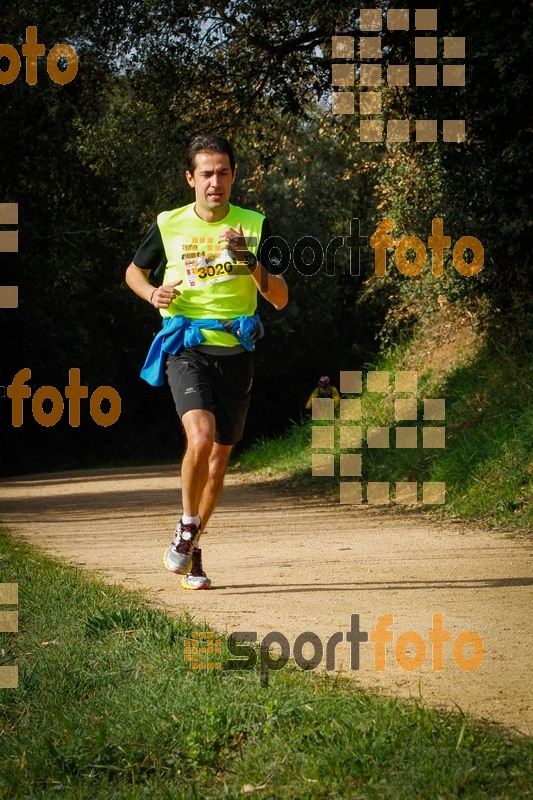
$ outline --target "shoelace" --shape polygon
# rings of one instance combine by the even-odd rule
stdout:
[[[205,573],[202,567],[202,556],[200,548],[194,548],[192,556],[192,565],[189,574],[195,577],[206,577]]]
[[[177,552],[187,555],[190,551],[197,529],[196,525],[193,523],[188,524],[180,523],[180,526],[178,536],[179,541],[175,548]],[[189,539],[183,539],[183,534],[184,530],[190,532],[191,536]]]

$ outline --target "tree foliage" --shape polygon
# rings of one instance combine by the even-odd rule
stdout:
[[[27,25],[37,25],[39,38],[48,48],[63,40],[75,46],[80,59],[80,71],[72,83],[59,87],[48,78],[44,58],[39,60],[38,85],[28,86],[21,75],[14,83],[0,87],[3,117],[0,130],[2,201],[20,203],[20,254],[4,258],[6,283],[20,284],[20,309],[0,313],[3,348],[2,383],[7,385],[17,370],[28,365],[33,370],[32,385],[65,386],[69,367],[78,367],[89,386],[115,385],[123,397],[123,417],[112,429],[98,430],[89,422],[75,431],[64,421],[47,430],[33,423],[28,414],[22,429],[11,429],[4,411],[5,443],[12,453],[7,471],[100,462],[115,458],[172,456],[179,440],[171,400],[141,384],[137,374],[159,317],[125,288],[122,274],[155,213],[192,200],[182,175],[185,143],[196,130],[211,130],[233,138],[239,163],[234,201],[267,212],[275,230],[293,246],[302,236],[314,236],[325,248],[334,236],[349,237],[351,218],[360,220],[362,234],[369,235],[384,215],[395,219],[395,236],[410,232],[426,240],[434,216],[442,216],[453,240],[470,233],[485,246],[486,266],[480,276],[465,281],[449,269],[440,282],[430,277],[373,279],[368,261],[361,276],[350,274],[345,250],[340,252],[335,275],[326,275],[325,265],[311,276],[290,268],[291,303],[281,315],[262,305],[269,332],[258,349],[257,391],[248,435],[275,431],[297,415],[318,374],[359,367],[373,357],[383,325],[389,337],[414,323],[442,293],[452,301],[466,293],[486,296],[502,310],[522,308],[529,294],[531,222],[528,188],[531,184],[530,90],[531,36],[529,3],[519,0],[508,6],[496,0],[451,0],[439,7],[439,28],[448,35],[467,36],[467,87],[436,91],[409,88],[384,92],[384,117],[467,118],[466,144],[360,144],[358,114],[335,118],[330,113],[331,35],[342,33],[358,36],[358,7],[342,2],[332,7],[314,0],[303,5],[279,0],[253,5],[239,0],[184,3],[179,0],[84,0],[74,5],[61,0],[48,7],[30,0],[7,1],[2,10],[2,39],[21,49]],[[413,61],[413,30],[396,33],[384,61]],[[176,431],[162,445],[157,430]],[[407,7],[404,1],[392,0],[381,7]]]

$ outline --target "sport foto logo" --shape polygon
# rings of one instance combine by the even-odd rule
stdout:
[[[328,242],[325,248],[315,236],[307,235],[298,240],[292,248],[284,238],[276,235],[268,237],[263,243],[258,257],[250,253],[249,266],[254,267],[258,260],[273,273],[283,274],[288,270],[292,262],[299,273],[307,277],[315,276],[326,264],[326,275],[335,276],[337,252],[348,247],[350,275],[361,275],[361,254],[363,250],[374,251],[374,272],[377,277],[385,277],[387,268],[387,251],[394,249],[394,261],[399,272],[406,276],[415,277],[423,271],[427,258],[427,248],[419,237],[410,235],[400,237],[397,241],[389,235],[394,228],[394,220],[386,217],[377,224],[375,233],[369,238],[361,234],[359,217],[350,219],[350,236],[336,236]],[[466,235],[458,239],[453,246],[452,255],[453,266],[462,277],[472,277],[480,272],[484,264],[484,247],[476,237]],[[434,277],[442,277],[444,268],[444,251],[452,248],[451,236],[444,235],[443,218],[434,218],[427,245],[431,252],[431,270]],[[257,245],[255,237],[245,237],[246,247]],[[471,251],[471,258],[465,259],[466,252]],[[408,258],[408,253],[414,253],[414,259]]]
[[[313,477],[339,477],[339,501],[344,504],[363,503],[363,456],[372,450],[407,449],[442,449],[446,447],[445,398],[418,398],[418,376],[416,371],[400,370],[395,372],[372,370],[364,374],[366,394],[363,395],[363,371],[348,370],[340,372],[340,391],[343,396],[340,401],[337,415],[333,397],[314,397],[312,402],[311,468]],[[366,481],[366,503],[371,504],[389,504],[393,491],[395,504],[415,505],[420,501],[425,504],[443,504],[445,500],[445,482],[437,481],[395,480],[392,474],[387,481],[372,480],[371,473]],[[394,425],[368,425],[366,432],[361,421],[372,413],[375,393],[383,394],[383,400],[394,406]]]
[[[410,276],[416,276],[422,271],[425,265],[427,256],[426,248],[422,240],[415,236],[403,236],[397,243],[394,255],[396,266],[403,275]],[[481,243],[477,238],[470,236],[462,236],[453,247],[452,258],[455,269],[463,276],[468,277],[475,275],[482,269],[484,262],[484,249]],[[395,247],[395,240],[388,234],[394,229],[394,220],[385,217],[378,225],[375,233],[370,239],[370,246],[375,250],[375,275],[383,277],[386,272],[386,251]],[[451,248],[451,237],[444,235],[443,220],[435,217],[432,222],[432,233],[428,238],[428,247],[432,252],[432,271],[434,276],[441,277],[443,273],[443,250]],[[470,262],[465,261],[464,256],[467,250],[471,251],[473,256]],[[413,261],[407,259],[407,253],[410,249],[416,254]]]
[[[351,614],[351,628],[344,635],[342,631],[334,632],[325,643],[326,670],[335,670],[337,645],[346,640],[350,645],[350,670],[355,671],[360,670],[360,644],[370,642],[374,647],[374,669],[378,672],[385,672],[387,663],[387,645],[394,643],[394,656],[396,663],[401,669],[412,672],[419,670],[426,661],[429,643],[431,647],[431,668],[435,673],[444,670],[444,645],[452,642],[452,632],[443,627],[443,614],[435,613],[432,617],[432,626],[425,637],[416,631],[408,630],[400,633],[394,641],[394,632],[390,629],[394,622],[394,614],[384,614],[377,621],[373,631],[360,630],[360,614]],[[192,669],[239,670],[253,670],[257,663],[258,655],[256,648],[245,643],[257,643],[257,632],[232,632],[227,640],[227,649],[233,657],[222,664],[222,641],[213,632],[192,634],[194,638],[185,640],[185,661]],[[268,686],[269,671],[278,671],[286,666],[291,656],[291,646],[286,636],[278,631],[269,632],[261,641],[259,648],[260,678],[262,688]],[[476,632],[468,630],[459,633],[452,643],[452,658],[461,671],[472,672],[481,666],[485,653],[483,640]],[[310,630],[297,635],[292,646],[292,657],[301,670],[313,670],[321,664],[324,656],[324,644],[318,635]],[[312,647],[313,653],[310,657],[305,656],[303,650],[306,645]],[[273,644],[280,648],[279,655],[271,654]],[[470,654],[465,654],[465,648],[471,648]]]
[[[380,9],[360,9],[359,29],[363,35],[357,38],[352,35],[332,36],[332,58],[338,60],[332,64],[332,86],[339,89],[332,92],[332,114],[337,115],[354,114],[356,94],[351,89],[355,87],[357,75],[359,92],[360,142],[382,142],[384,137],[383,100],[385,82],[389,90],[401,92],[403,87],[423,87],[421,92],[450,87],[466,87],[465,37],[451,36],[438,37],[438,9],[414,9],[414,48],[415,64],[397,62],[394,39],[397,33],[413,30],[412,9],[403,8],[384,11]],[[439,122],[442,122],[442,142],[461,143],[466,139],[465,119],[393,119],[387,120],[386,143],[409,142],[414,131],[414,140],[419,143],[439,141]],[[356,67],[355,56],[356,41],[359,49],[359,62]],[[386,68],[382,60],[385,55],[387,62]]]
[[[78,72],[78,55],[72,46],[63,43],[52,46],[47,56],[47,72],[52,81],[63,86],[72,81]],[[44,56],[46,51],[45,45],[37,41],[37,26],[27,26],[26,31],[26,42],[21,46],[22,54],[26,60],[26,82],[30,85],[37,85],[37,59]],[[0,69],[0,85],[7,85],[13,83],[19,75],[21,67],[21,58],[15,47],[10,44],[0,44],[0,60],[5,57],[8,61],[8,69]],[[66,63],[66,68],[62,71],[57,64],[62,60]]]
[[[34,419],[42,426],[48,427],[53,426],[62,418],[64,407],[63,397],[58,389],[52,386],[42,386],[33,394],[31,406]],[[111,386],[100,386],[92,392],[89,402],[90,415],[97,425],[105,427],[111,426],[119,419],[121,411],[121,398],[118,392]],[[7,388],[7,396],[12,400],[12,409],[11,422],[12,426],[19,427],[23,424],[24,399],[30,399],[33,390],[26,383],[31,377],[31,369],[23,368],[16,373],[11,384]],[[89,397],[88,386],[80,384],[80,370],[72,367],[69,371],[69,383],[64,390],[65,396],[68,400],[69,412],[69,426],[74,427],[79,427],[81,416],[81,400]],[[109,408],[107,412],[102,411],[101,404],[105,399],[109,402]],[[43,405],[48,400],[51,404],[51,410],[45,411]]]

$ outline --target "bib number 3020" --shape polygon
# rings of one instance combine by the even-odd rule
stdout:
[[[232,273],[234,266],[233,262],[229,261],[226,261],[199,267],[196,270],[197,279],[204,281],[210,280],[214,278],[227,277]]]

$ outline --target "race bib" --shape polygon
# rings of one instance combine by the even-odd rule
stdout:
[[[237,262],[228,249],[215,254],[208,253],[204,250],[193,249],[194,245],[184,245],[183,259],[186,279],[189,288],[198,288],[202,286],[207,286],[233,279],[239,275],[249,274],[245,263]]]

